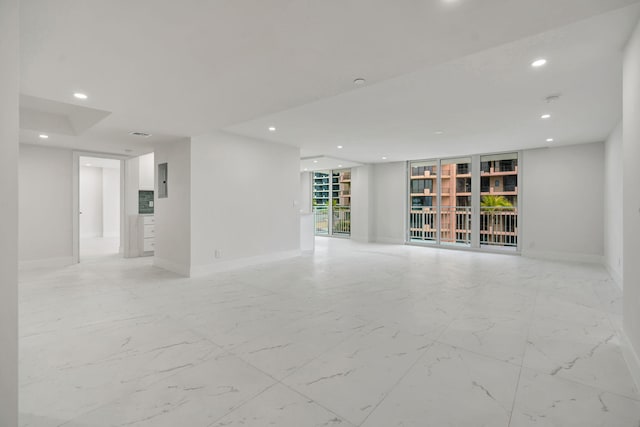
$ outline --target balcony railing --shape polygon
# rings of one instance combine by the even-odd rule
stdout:
[[[480,241],[481,245],[510,247],[517,247],[518,223],[518,213],[516,208],[512,207],[481,207],[480,216]]]
[[[350,223],[351,215],[350,206],[333,206],[331,218],[331,228],[329,222],[329,206],[315,206],[313,210],[314,214],[314,225],[316,235],[329,235],[329,230],[331,229],[331,234],[336,235],[349,236],[351,230]]]
[[[480,244],[490,246],[517,247],[517,209],[512,207],[482,207],[480,213]],[[440,214],[440,243],[471,245],[471,207],[460,207],[442,206]],[[409,235],[411,241],[438,241],[438,215],[435,207],[425,207],[413,206],[410,212],[409,225]]]
[[[349,206],[333,206],[332,223],[332,229],[334,235],[350,235],[350,218],[351,212]]]
[[[329,214],[327,206],[314,206],[313,210],[314,216],[314,220],[315,234],[320,235],[329,235]]]

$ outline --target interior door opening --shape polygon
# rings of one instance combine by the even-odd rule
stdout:
[[[116,159],[84,156],[79,156],[79,256],[80,260],[84,260],[97,257],[114,256],[120,253],[121,249],[121,161]]]

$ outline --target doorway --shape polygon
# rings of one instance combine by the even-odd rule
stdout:
[[[315,228],[315,234],[321,236],[350,237],[351,233],[351,169],[341,169],[339,170],[318,171],[313,173],[312,198]]]
[[[79,245],[78,249],[79,261],[98,257],[115,256],[121,252],[121,226],[122,210],[121,201],[122,197],[121,190],[121,161],[117,159],[91,156],[78,156],[78,208]]]

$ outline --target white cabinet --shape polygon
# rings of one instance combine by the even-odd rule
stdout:
[[[138,246],[141,256],[152,255],[155,250],[155,217],[152,215],[140,215],[138,219]]]

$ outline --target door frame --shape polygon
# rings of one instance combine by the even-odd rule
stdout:
[[[119,254],[124,255],[124,242],[128,241],[128,234],[126,224],[126,214],[127,210],[125,193],[126,185],[126,166],[125,161],[132,157],[128,156],[105,153],[73,150],[72,177],[72,253],[73,263],[76,264],[80,262],[80,223],[79,219],[80,211],[80,190],[79,186],[80,182],[80,157],[93,157],[120,160],[120,231]]]

